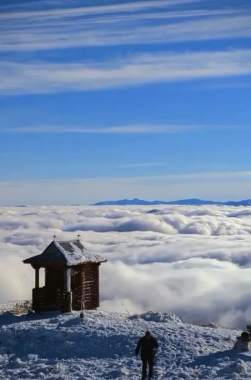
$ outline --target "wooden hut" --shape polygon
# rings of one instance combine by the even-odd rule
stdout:
[[[31,264],[35,271],[35,287],[32,291],[32,296],[33,310],[36,312],[59,310],[63,312],[69,312],[73,310],[84,310],[82,309],[94,310],[99,307],[99,267],[102,262],[106,262],[107,260],[98,255],[90,253],[79,240],[74,241],[52,241],[42,254],[34,256],[23,261],[26,264]],[[45,268],[45,287],[39,287],[39,277],[41,268]]]

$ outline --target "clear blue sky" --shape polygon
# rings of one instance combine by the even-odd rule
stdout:
[[[0,8],[0,204],[49,204],[88,203],[101,200],[136,197],[167,200],[192,197],[208,198],[221,200],[251,198],[251,4],[249,0],[198,1],[188,0],[120,1],[49,1],[2,1]]]

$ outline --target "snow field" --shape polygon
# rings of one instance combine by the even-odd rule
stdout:
[[[251,379],[251,354],[232,350],[236,337],[240,332],[219,327],[215,328],[195,326],[183,323],[173,314],[149,313],[131,316],[127,314],[102,312],[98,311],[86,311],[84,319],[79,318],[79,313],[75,312],[67,314],[49,313],[38,315],[16,317],[7,312],[0,316],[0,379],[37,379],[54,380],[111,379],[140,379],[141,359],[135,357],[134,352],[138,340],[148,328],[157,339],[160,345],[156,359],[155,378],[176,380],[181,379]]]

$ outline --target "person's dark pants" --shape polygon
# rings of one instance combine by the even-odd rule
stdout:
[[[142,378],[145,378],[147,374],[147,364],[149,368],[148,374],[150,379],[151,377],[152,379],[153,373],[154,357],[152,356],[148,356],[150,357],[146,357],[142,358]]]

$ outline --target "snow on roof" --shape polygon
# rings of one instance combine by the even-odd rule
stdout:
[[[65,264],[68,266],[77,265],[83,263],[91,262],[96,263],[106,262],[107,260],[99,255],[95,254],[89,252],[79,240],[74,241],[54,241],[46,248],[42,254],[32,257],[23,261],[24,263],[29,264],[35,264],[40,265],[46,264]]]
[[[80,263],[89,262],[97,262],[95,263],[103,262],[107,261],[107,260],[99,255],[91,253],[84,247],[82,243],[78,240],[79,241],[64,242],[66,241],[57,242],[55,241],[54,243],[59,250],[61,251],[65,258],[67,262],[67,265],[75,265]]]

